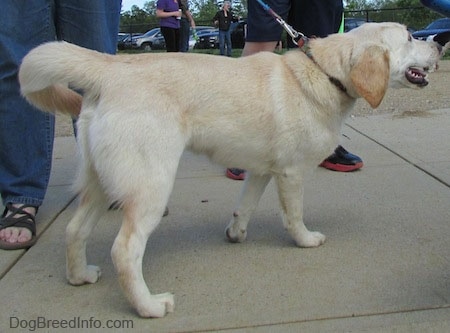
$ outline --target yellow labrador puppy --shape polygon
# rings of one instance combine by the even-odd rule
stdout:
[[[245,241],[248,221],[269,181],[274,176],[277,185],[285,226],[299,247],[315,247],[324,243],[325,235],[307,230],[303,222],[303,180],[338,144],[341,127],[357,98],[362,97],[374,108],[380,104],[388,86],[417,88],[427,85],[427,71],[435,68],[442,49],[437,43],[414,40],[403,25],[392,23],[374,24],[370,23],[345,34],[335,34],[323,39],[309,40],[307,53],[296,49],[281,56],[267,52],[237,59],[195,54],[177,54],[105,55],[62,42],[47,43],[34,49],[24,59],[19,75],[23,95],[33,104],[49,112],[65,112],[78,117],[78,137],[82,160],[77,184],[81,195],[80,204],[67,229],[67,276],[70,283],[76,285],[96,282],[100,275],[100,269],[86,263],[86,242],[94,225],[112,202],[120,202],[124,212],[123,222],[112,249],[112,256],[124,293],[140,315],[146,317],[161,317],[174,309],[174,297],[169,293],[154,295],[149,291],[143,277],[141,264],[148,237],[159,223],[172,189],[180,157],[185,149],[208,155],[211,159],[228,167],[237,167],[249,170],[239,206],[226,230],[227,238],[233,242]],[[84,91],[83,99],[68,86]]]

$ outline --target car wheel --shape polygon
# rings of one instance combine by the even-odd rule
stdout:
[[[143,51],[148,52],[152,50],[151,44],[147,43],[143,43],[141,47]]]

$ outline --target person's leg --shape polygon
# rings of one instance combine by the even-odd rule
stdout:
[[[248,1],[247,29],[246,42],[256,43],[275,42],[275,43],[280,39],[283,28],[281,26],[257,1]],[[291,0],[265,0],[266,4],[270,6],[270,8],[285,20],[287,19],[291,4]]]
[[[33,107],[21,97],[17,75],[19,66],[26,53],[43,42],[54,40],[55,32],[53,21],[54,6],[51,0],[7,0],[2,3],[2,10],[0,14],[0,125],[0,189],[2,200],[5,205],[11,203],[16,206],[31,205],[24,210],[32,217],[22,214],[18,214],[17,218],[25,218],[27,224],[34,229],[34,217],[36,210],[42,203],[47,189],[51,168],[54,132],[54,116],[40,111]],[[0,230],[0,239],[2,243],[24,243],[31,240],[33,231],[26,228],[7,227]],[[15,215],[6,209],[3,214],[0,224],[5,226],[11,224],[12,219]]]
[[[258,52],[267,51],[272,52],[274,49],[277,43],[276,41],[264,42],[249,42],[245,41],[244,47],[241,56],[246,56],[254,54]]]
[[[307,36],[325,37],[330,34],[338,32],[341,23],[343,11],[343,5],[342,0],[324,0],[320,1],[302,0],[293,0],[291,6],[288,18],[288,22],[296,30],[303,33]],[[354,171],[362,168],[363,162],[360,157],[350,153],[341,146],[338,146],[332,154],[319,165],[330,170],[343,172]],[[288,40],[288,45],[293,48],[298,46],[293,44],[291,40]]]
[[[231,30],[228,30],[226,33],[225,37],[226,39],[226,46],[227,50],[226,52],[227,56],[231,57],[232,50],[231,35]]]
[[[175,46],[176,46],[175,52],[180,52],[180,29],[174,29]]]
[[[292,0],[291,7],[288,18],[288,22],[293,28],[309,37],[313,36],[320,37],[325,37],[330,34],[338,32],[341,23],[343,11],[343,5],[342,0],[323,0],[319,1],[305,0]]]
[[[241,56],[248,56],[263,51],[274,52],[275,47],[281,36],[282,28],[278,22],[269,14],[264,9],[260,4],[255,1],[248,1],[247,32],[246,40],[244,46]],[[290,0],[282,0],[274,1],[268,0],[267,3],[275,12],[283,18],[286,19],[290,6]],[[225,175],[229,178],[235,180],[245,180],[245,170],[237,168],[227,168]]]
[[[220,55],[225,55],[225,43],[226,31],[219,30],[219,45]]]
[[[180,25],[180,52],[188,52],[189,48],[189,41],[190,25],[189,20],[185,18],[181,18]]]
[[[256,1],[248,1],[247,33],[243,51],[241,56],[246,56],[263,51],[274,51],[278,41],[280,40],[283,29],[279,23]],[[272,10],[286,20],[291,6],[291,0],[267,0],[266,2]]]
[[[117,36],[119,28],[119,24],[121,5],[121,0],[83,1],[74,5],[74,0],[56,0],[56,20],[57,38],[87,48],[107,53],[114,54],[117,48]],[[73,121],[74,134],[77,135],[76,122],[76,118]]]
[[[56,26],[58,39],[73,43],[83,47],[98,51],[112,54],[116,53],[121,6],[121,0],[107,0],[85,1],[63,0],[56,0]]]
[[[166,27],[161,27],[161,31],[164,37],[166,44],[166,51],[169,52],[178,52],[179,50],[179,29],[170,28]]]

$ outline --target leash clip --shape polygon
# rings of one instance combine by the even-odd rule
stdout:
[[[297,31],[294,29],[282,19],[280,18],[275,18],[278,22],[285,30],[291,37],[294,44],[298,45],[299,48],[302,48],[306,41],[307,41],[307,37],[302,33]]]

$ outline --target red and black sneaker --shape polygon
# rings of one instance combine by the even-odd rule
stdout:
[[[342,172],[349,172],[357,170],[363,167],[363,162],[361,158],[351,153],[350,153],[341,146],[338,146],[335,150],[333,154],[331,155],[320,164],[320,166],[330,170]]]
[[[245,178],[245,170],[236,168],[230,168],[226,170],[226,176],[231,179],[236,180],[244,180]]]

